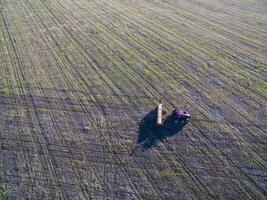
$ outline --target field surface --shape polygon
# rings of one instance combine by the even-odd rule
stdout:
[[[0,0],[0,199],[185,199],[265,199],[267,195],[267,33],[267,1],[261,0],[88,0]],[[155,138],[150,119],[153,109],[163,98],[164,108],[169,114],[175,107],[186,108],[192,115],[190,123],[172,137]]]

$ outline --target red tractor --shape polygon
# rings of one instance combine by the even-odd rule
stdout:
[[[177,124],[186,124],[190,121],[190,117],[191,117],[189,113],[186,111],[181,110],[177,108],[175,110],[174,108],[172,115],[173,115],[174,123]]]
[[[184,111],[180,109],[177,108],[173,110],[172,114],[167,118],[171,118],[171,122],[177,125],[186,125],[190,120],[190,114],[186,111]],[[166,112],[164,112],[162,107],[163,107],[162,103],[160,103],[157,108],[157,125],[160,126],[164,125],[164,121],[163,116]]]

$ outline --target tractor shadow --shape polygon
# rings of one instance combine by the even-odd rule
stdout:
[[[137,143],[131,154],[131,155],[135,153],[136,151],[140,149],[144,151],[151,149],[161,142],[165,140],[168,137],[170,137],[180,132],[186,124],[176,124],[173,122],[173,118],[172,114],[164,118],[164,121],[162,126],[157,126],[156,122],[157,118],[157,107],[151,111],[140,121],[139,126]]]

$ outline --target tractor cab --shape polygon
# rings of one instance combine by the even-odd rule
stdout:
[[[173,120],[175,124],[182,124],[186,123],[186,125],[189,121],[191,116],[190,115],[188,112],[177,108],[177,110],[176,108],[173,112]]]

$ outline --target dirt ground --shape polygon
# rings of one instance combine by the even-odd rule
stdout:
[[[267,195],[267,14],[267,2],[263,0],[137,0],[81,0],[77,1],[67,0],[0,0],[0,199],[194,199],[265,199]],[[153,123],[153,109],[162,99],[168,115],[176,106],[185,109],[192,115],[190,123],[172,135],[162,134]]]

